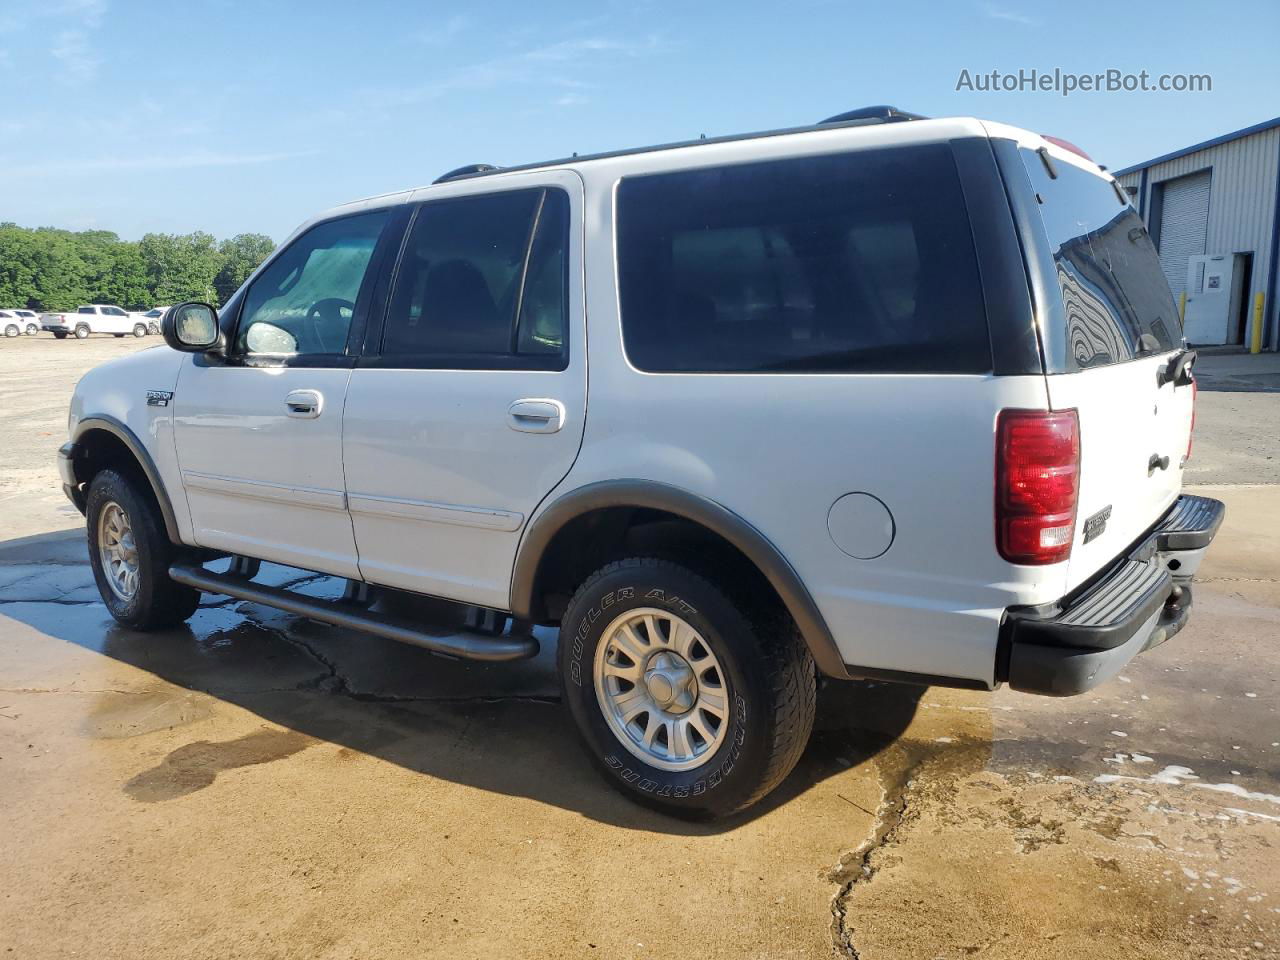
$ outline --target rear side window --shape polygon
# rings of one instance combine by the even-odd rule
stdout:
[[[1065,321],[1062,329],[1043,331],[1047,373],[1062,373],[1125,361],[1174,349],[1182,338],[1180,319],[1155,249],[1143,223],[1129,202],[1122,201],[1109,181],[1065,161],[1054,162],[1055,178],[1051,177],[1039,154],[1022,148],[1021,153],[1036,196],[1054,260],[1063,300]]]
[[[928,145],[702,169],[623,179],[617,193],[617,249],[623,333],[628,357],[638,369],[655,372],[906,372],[979,373],[991,370],[992,362],[975,253],[955,162],[947,145]]]
[[[567,362],[567,262],[569,207],[567,194],[557,189],[530,189],[430,202],[420,208],[405,246],[388,311],[381,352],[386,361],[418,367],[504,369],[564,369]]]

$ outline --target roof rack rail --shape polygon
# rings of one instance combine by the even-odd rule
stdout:
[[[857,120],[886,122],[894,122],[929,119],[921,115],[904,111],[889,105],[875,105],[848,111],[822,120],[821,124],[837,123]]]
[[[483,163],[477,163],[456,168],[438,177],[433,183],[437,184],[474,175],[498,171],[500,168],[494,165]]]
[[[646,153],[786,135],[816,131],[826,125],[843,124],[858,126],[910,120],[921,120],[929,118],[884,105],[856,109],[831,117],[816,124],[795,127],[709,137],[704,134],[697,139],[581,155],[576,153],[568,157],[504,167],[487,164],[472,164],[452,170],[436,179],[433,183],[438,184],[453,180],[484,176],[496,173],[526,171],[575,162],[593,161]]]

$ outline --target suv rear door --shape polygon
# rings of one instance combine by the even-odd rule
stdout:
[[[544,172],[430,189],[415,212],[391,286],[384,323],[371,325],[364,355],[353,372],[344,414],[343,449],[348,499],[363,578],[371,582],[498,609],[507,609],[514,555],[526,519],[571,468],[580,447],[586,408],[586,352],[582,287],[582,185],[573,172]]]
[[[1184,349],[1180,320],[1150,237],[1133,208],[1096,166],[1064,151],[1048,148],[1036,151],[1024,146],[1016,150],[1030,187],[1028,209],[1036,210],[1042,235],[1024,237],[1024,243],[1047,244],[1045,288],[1041,333],[1051,408],[1078,410],[1081,434],[1081,482],[1074,544],[1069,564],[1067,590],[1078,585],[1103,568],[1159,519],[1179,495],[1190,427],[1194,391],[1186,377],[1180,384],[1167,377]]]

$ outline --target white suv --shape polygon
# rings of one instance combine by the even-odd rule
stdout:
[[[1189,614],[1191,578],[1224,513],[1219,501],[1179,495],[1193,420],[1192,360],[1148,234],[1115,181],[1082,155],[1028,132],[972,119],[910,119],[875,111],[801,129],[680,144],[508,169],[464,168],[427,187],[341,206],[304,224],[221,309],[181,303],[163,321],[169,350],[140,352],[94,369],[78,384],[60,465],[67,493],[88,517],[90,555],[104,602],[123,625],[154,630],[187,618],[209,590],[456,656],[498,661],[535,655],[535,625],[559,627],[558,661],[565,698],[590,753],[610,781],[638,800],[687,816],[725,815],[755,802],[783,779],[807,743],[819,677],[861,677],[1062,695],[1086,691],[1180,629]],[[252,581],[262,559],[350,579],[345,600],[331,603]],[[411,622],[371,603],[392,590],[454,600],[461,628]]]
[[[35,335],[39,330],[39,315],[33,311],[25,309],[0,310],[0,327],[5,337],[16,337],[23,333],[27,335]]]

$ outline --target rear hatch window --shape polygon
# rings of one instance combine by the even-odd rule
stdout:
[[[1057,178],[1051,177],[1040,154],[1023,149],[1023,159],[1037,196],[1044,225],[1051,243],[1065,307],[1065,324],[1045,332],[1046,370],[1050,373],[1063,373],[1165,353],[1178,347],[1183,336],[1178,314],[1151,238],[1133,207],[1119,195],[1110,180],[1062,160],[1050,160]]]
[[[1039,153],[1023,148],[1022,156],[1053,256],[1062,309],[1046,309],[1042,338],[1051,408],[1078,410],[1081,433],[1080,493],[1074,543],[1068,569],[1068,590],[1106,567],[1162,515],[1178,496],[1191,421],[1192,387],[1159,381],[1158,374],[1182,348],[1182,333],[1177,311],[1151,239],[1136,212],[1108,178],[1064,158],[1052,157],[1048,166]]]

